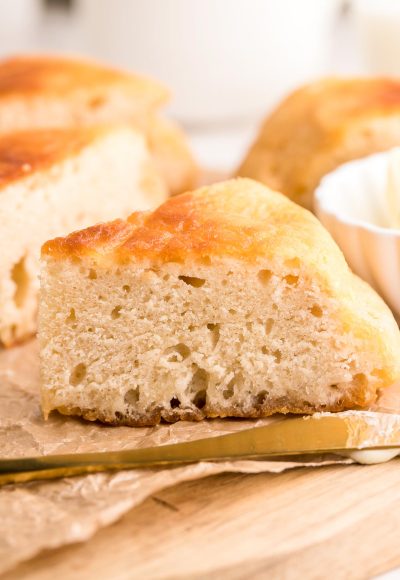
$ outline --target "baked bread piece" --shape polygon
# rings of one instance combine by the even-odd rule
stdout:
[[[256,140],[238,171],[238,175],[254,178],[277,190],[281,191],[293,200],[307,208],[312,208],[314,192],[322,177],[344,162],[400,145],[400,80],[384,78],[360,78],[356,79],[328,79],[319,81],[299,89],[287,98],[265,121]]]
[[[0,210],[1,222],[0,245],[0,345],[10,345],[33,333],[36,328],[36,319],[40,247],[46,239],[113,217],[129,215],[133,208],[146,209],[156,206],[167,198],[167,193],[163,184],[153,167],[142,135],[127,127],[97,127],[65,130],[40,130],[23,132],[0,136]]]
[[[363,407],[374,401],[378,390],[389,385],[400,376],[400,333],[390,311],[374,291],[351,273],[340,250],[314,216],[282,196],[247,178],[218,184],[172,198],[152,213],[134,213],[127,221],[117,220],[47,242],[42,249],[42,265],[39,334],[41,352],[42,402],[46,417],[52,409],[94,420],[131,425],[154,425],[160,421],[195,420],[216,416],[259,417],[276,413],[307,413]]]
[[[0,61],[0,132],[10,132],[23,129],[77,126],[110,123],[132,123],[135,128],[143,131],[156,157],[170,191],[174,194],[195,186],[197,169],[183,132],[154,113],[167,102],[169,97],[167,90],[160,84],[149,79],[108,68],[95,62],[57,56],[37,56],[27,55]]]

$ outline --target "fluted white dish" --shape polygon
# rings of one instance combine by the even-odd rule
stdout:
[[[390,200],[387,192],[389,172],[394,160],[398,160],[400,169],[400,148],[386,152],[377,154],[344,164],[323,178],[315,193],[314,202],[316,214],[341,248],[352,270],[376,289],[394,312],[400,321],[400,228],[393,228],[393,215],[400,209],[400,178],[396,190],[399,201]]]

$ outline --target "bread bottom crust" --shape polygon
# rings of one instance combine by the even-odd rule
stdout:
[[[238,407],[232,407],[228,410],[209,405],[201,409],[173,409],[157,408],[145,415],[137,416],[123,415],[119,413],[115,415],[106,413],[93,409],[82,409],[75,407],[58,407],[53,409],[64,415],[74,415],[90,421],[99,421],[110,425],[119,426],[146,427],[156,426],[163,422],[168,423],[174,423],[180,421],[201,421],[205,419],[224,418],[259,419],[279,414],[311,415],[318,412],[329,412],[333,413],[357,409],[363,409],[374,403],[377,397],[376,391],[367,393],[359,388],[352,391],[348,396],[335,404],[328,405],[324,404],[313,406],[305,404],[301,405],[293,405],[287,398],[281,397],[275,401],[271,401],[248,410],[244,410]]]

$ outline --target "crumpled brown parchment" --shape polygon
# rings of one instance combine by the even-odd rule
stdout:
[[[102,473],[53,481],[3,486],[0,490],[0,574],[43,550],[89,539],[97,530],[116,521],[125,513],[155,492],[183,481],[200,478],[229,471],[243,473],[278,472],[297,467],[314,467],[336,463],[352,463],[352,460],[333,456],[300,458],[296,460],[207,462],[171,469],[135,470],[112,473]],[[53,414],[46,423],[41,414],[39,402],[39,366],[37,343],[33,341],[25,345],[0,353],[0,454],[2,458],[20,457],[44,454],[118,450],[178,442],[225,434],[252,426],[264,424],[272,419],[254,421],[217,420],[194,423],[185,422],[148,428],[110,427]],[[399,391],[387,391],[380,410],[391,411],[400,409]]]

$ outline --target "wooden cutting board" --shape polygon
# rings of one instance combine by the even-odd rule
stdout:
[[[161,578],[209,578],[242,580],[250,578],[286,579],[363,579],[400,565],[400,458],[389,463],[372,466],[336,466],[312,469],[301,468],[280,474],[238,475],[222,475],[183,484],[160,492],[133,510],[116,524],[101,531],[89,542],[45,553],[4,576],[2,580],[96,579]]]

